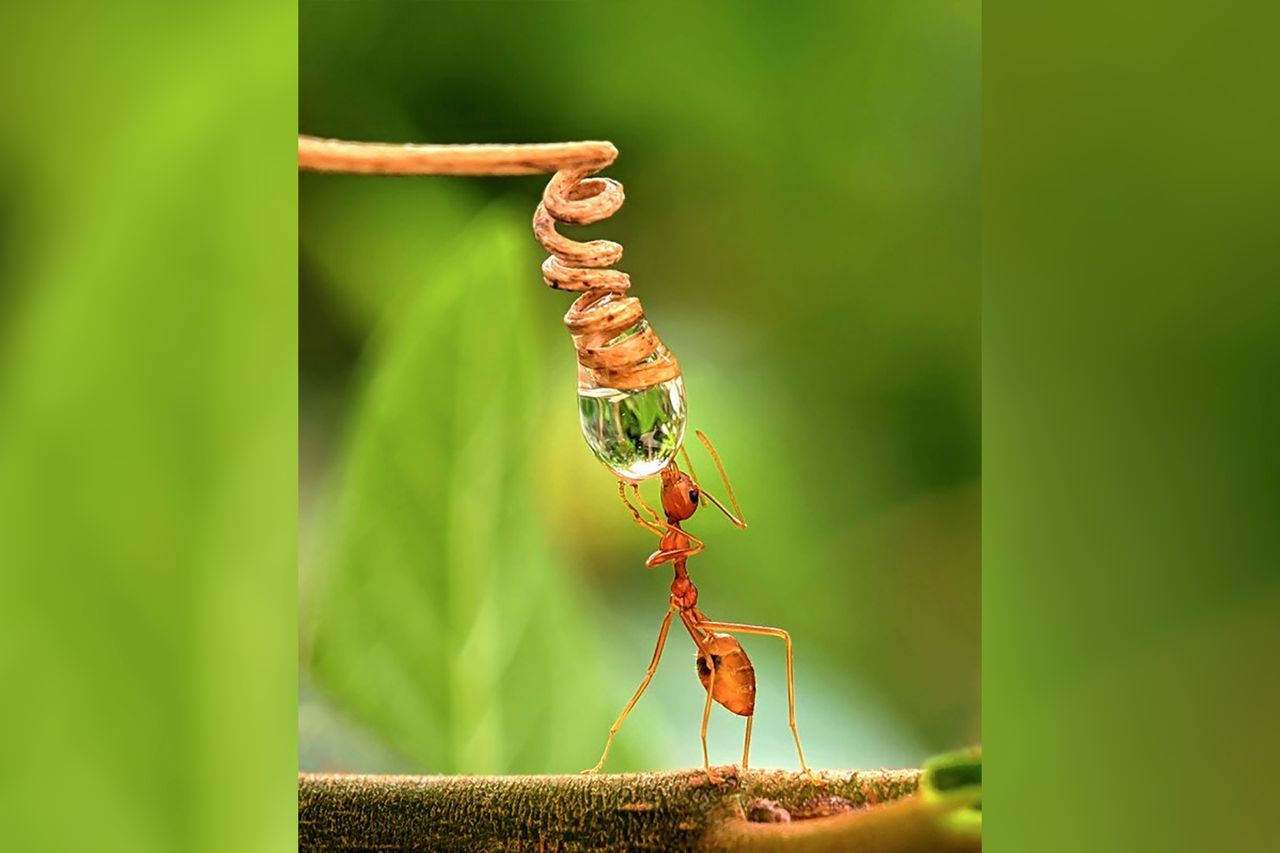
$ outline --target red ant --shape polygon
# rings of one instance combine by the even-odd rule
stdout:
[[[601,769],[620,726],[648,686],[658,666],[673,616],[678,613],[697,648],[697,672],[707,694],[702,720],[701,739],[704,764],[709,780],[717,784],[720,780],[710,768],[707,746],[707,730],[712,700],[746,719],[742,769],[747,770],[756,691],[754,668],[744,649],[730,632],[778,637],[785,641],[789,719],[803,773],[814,778],[804,759],[795,717],[792,641],[787,631],[778,628],[712,621],[697,608],[698,591],[686,570],[686,559],[702,551],[704,543],[682,529],[681,523],[691,518],[704,498],[722,512],[736,527],[744,530],[747,526],[716,449],[701,431],[695,432],[713,459],[733,507],[733,513],[699,485],[687,452],[680,448],[689,473],[682,472],[673,459],[661,471],[661,500],[666,519],[665,524],[643,500],[637,483],[619,480],[618,494],[638,524],[660,537],[659,547],[645,562],[650,569],[672,562],[675,576],[671,585],[669,608],[661,626],[655,649],[645,677],[612,726],[600,762],[583,774],[593,774]],[[629,484],[636,501],[653,520],[645,519],[625,493]]]

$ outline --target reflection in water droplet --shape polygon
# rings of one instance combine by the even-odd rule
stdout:
[[[582,430],[587,442],[599,459],[621,477],[635,482],[655,475],[671,461],[683,441],[686,419],[683,379],[678,376],[665,382],[636,391],[624,391],[608,388],[579,388],[579,408]]]

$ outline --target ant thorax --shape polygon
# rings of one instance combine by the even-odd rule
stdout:
[[[683,561],[675,563],[675,576],[671,585],[671,596],[674,604],[683,611],[689,611],[696,607],[698,598],[698,591],[696,586],[688,576]]]

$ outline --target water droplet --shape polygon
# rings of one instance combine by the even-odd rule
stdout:
[[[686,420],[685,397],[682,377],[678,376],[665,382],[633,392],[601,387],[579,387],[579,410],[582,430],[588,444],[599,459],[622,478],[638,481],[655,475],[671,461],[683,442]]]

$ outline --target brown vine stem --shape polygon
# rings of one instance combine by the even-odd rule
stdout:
[[[569,169],[595,171],[610,165],[617,157],[618,151],[610,142],[600,141],[536,144],[477,144],[459,145],[403,144],[345,141],[302,135],[299,139],[299,168],[306,171],[338,173],[402,175],[511,176],[551,173]]]
[[[564,318],[578,354],[580,384],[586,387],[637,391],[681,376],[680,364],[653,330],[638,299],[624,294],[631,287],[628,275],[611,267],[621,259],[623,246],[608,240],[578,241],[559,233],[556,224],[589,225],[612,216],[624,202],[623,186],[615,180],[590,176],[613,163],[619,151],[608,141],[535,144],[473,145],[397,144],[299,137],[299,168],[308,171],[357,174],[507,176],[554,172],[533,217],[534,235],[550,255],[542,265],[543,281],[553,289],[580,293]]]

